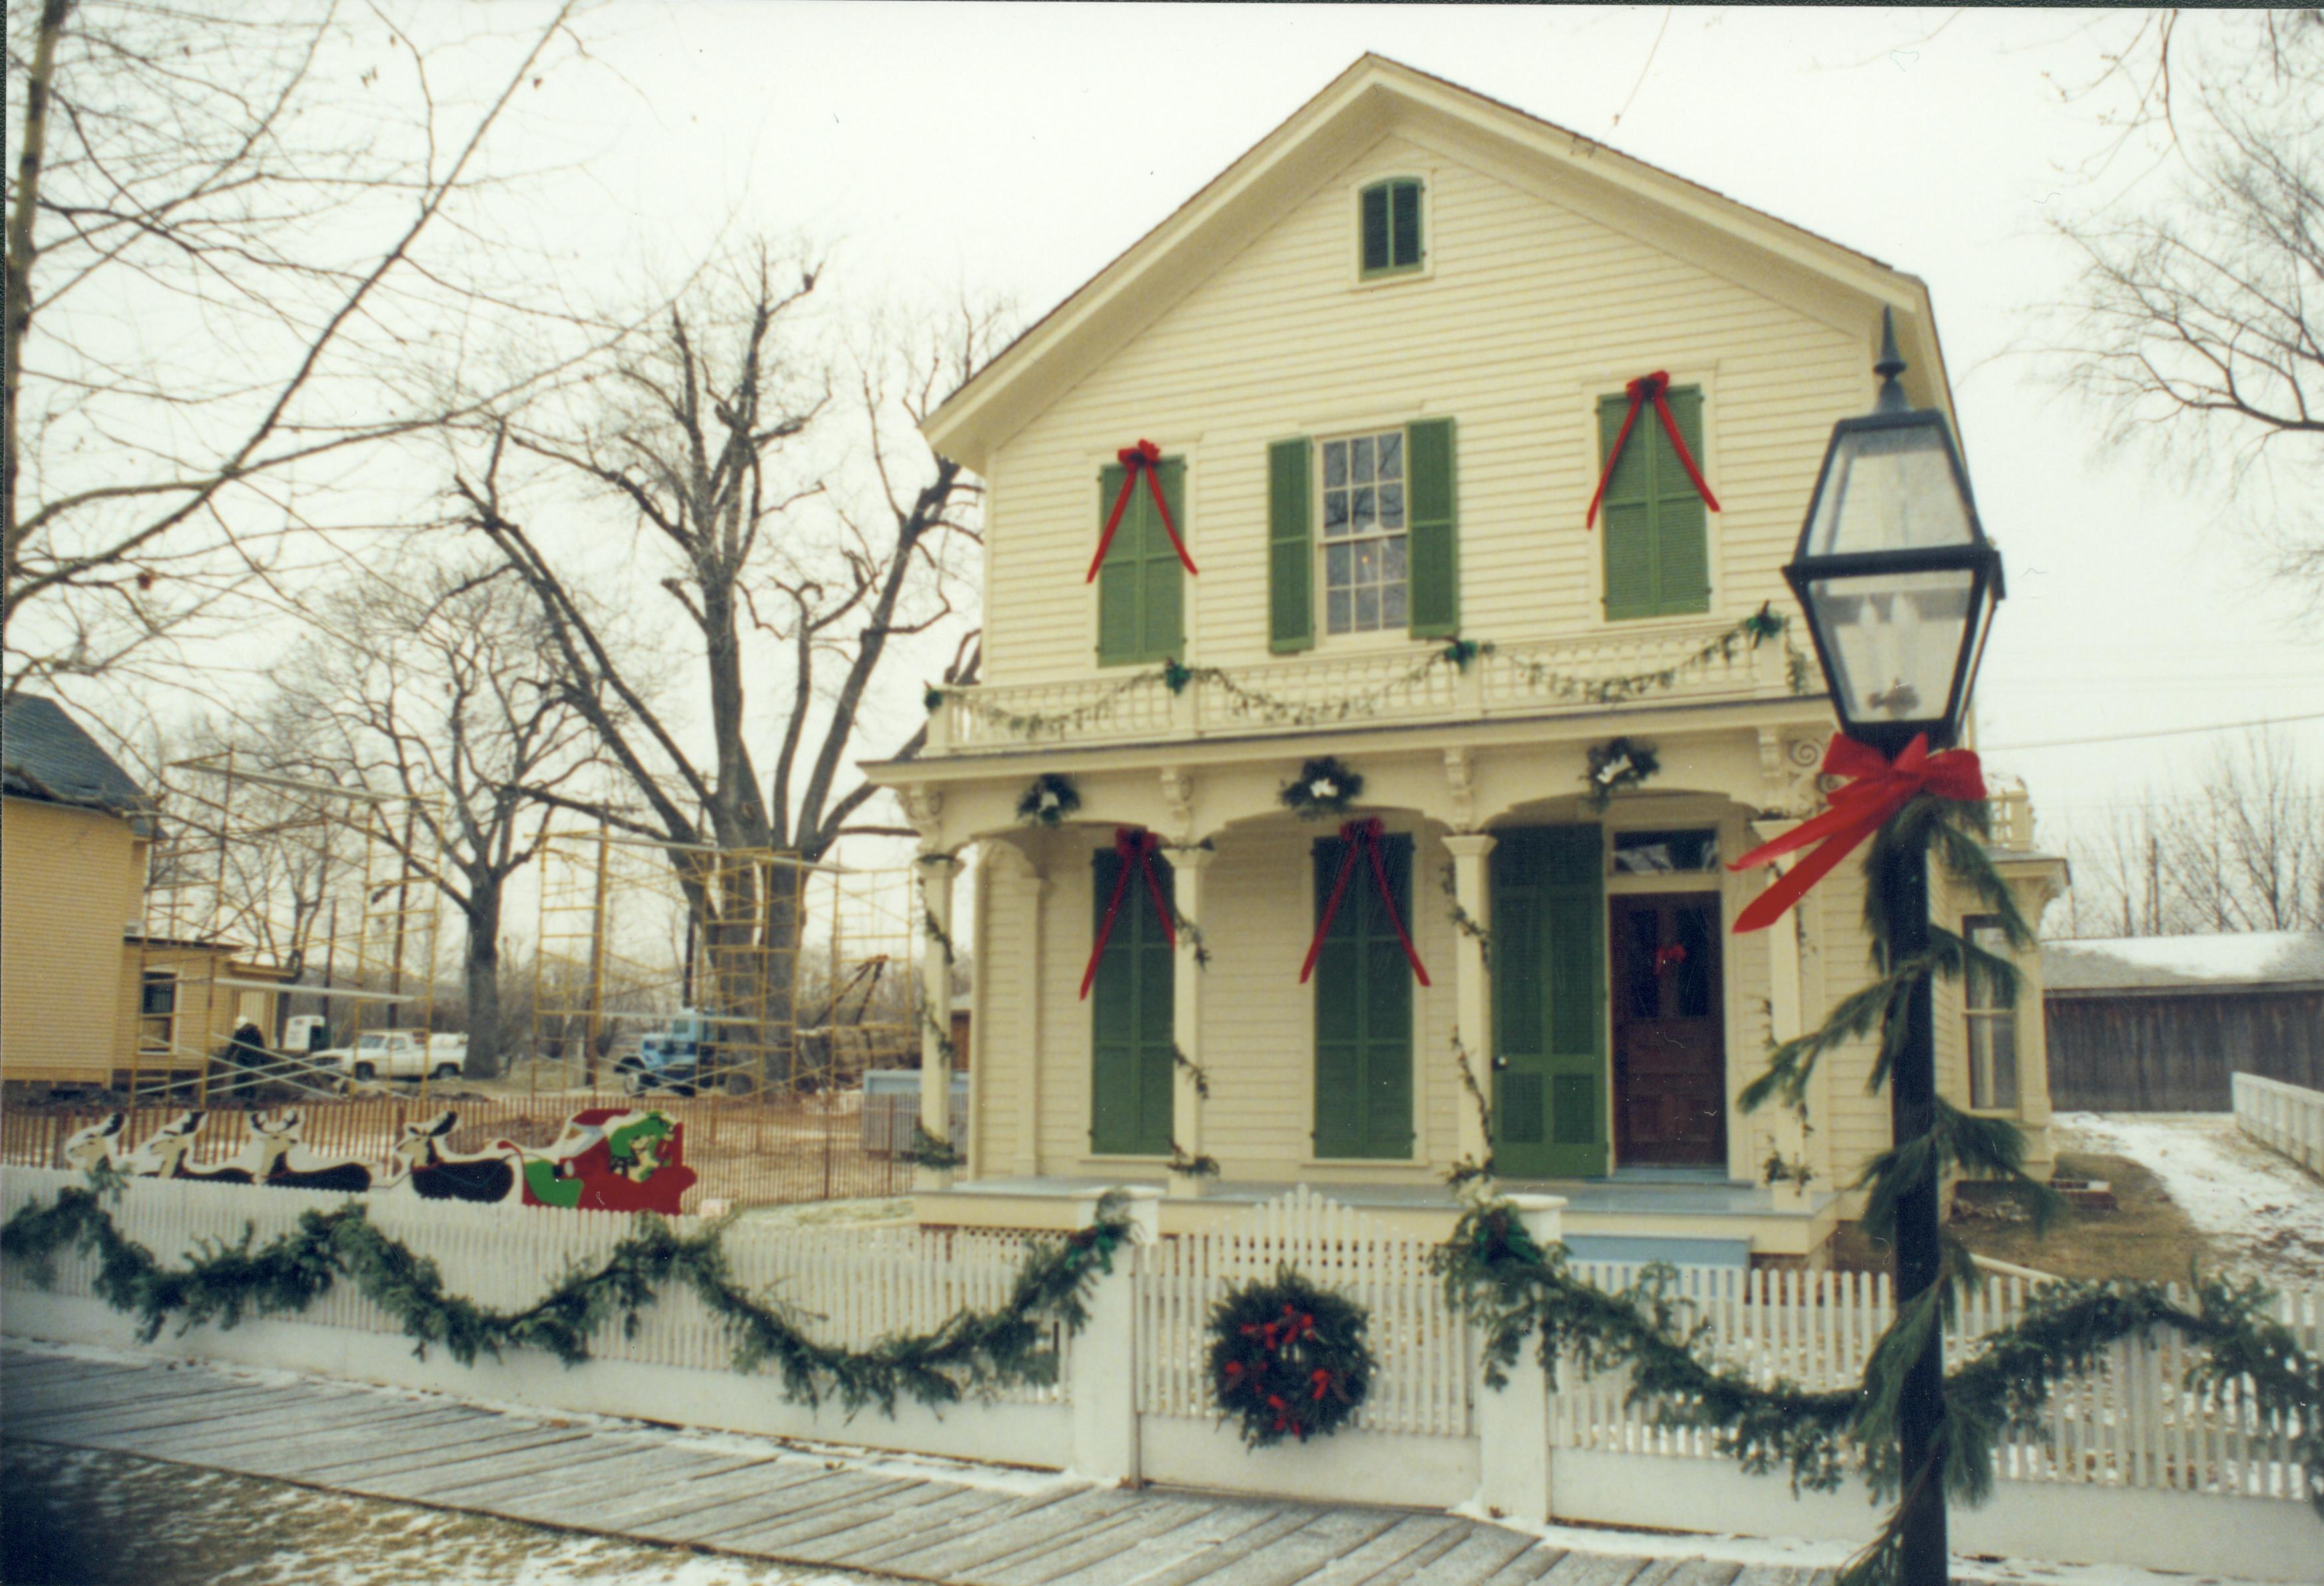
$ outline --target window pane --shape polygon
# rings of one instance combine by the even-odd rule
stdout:
[[[1373,477],[1373,442],[1370,437],[1360,437],[1350,442],[1350,470],[1351,481],[1360,484],[1370,483]]]
[[[1379,628],[1380,620],[1379,591],[1375,586],[1360,586],[1355,593],[1355,626],[1358,631],[1371,631]]]
[[[1327,591],[1327,628],[1330,632],[1338,633],[1350,632],[1351,606],[1350,593],[1342,587]]]
[[[1402,463],[1404,437],[1400,431],[1389,431],[1378,436],[1378,456],[1377,477],[1382,481],[1401,479],[1403,475]]]
[[[1385,585],[1381,591],[1383,627],[1391,628],[1405,626],[1406,620],[1406,586],[1401,581]]]
[[[1404,524],[1404,494],[1402,485],[1384,485],[1379,488],[1377,498],[1379,521],[1383,529],[1400,529]]]
[[[1709,909],[1689,908],[1676,911],[1674,925],[1679,955],[1673,968],[1676,983],[1678,1018],[1705,1018],[1712,1013],[1711,973],[1714,932]]]
[[[1327,442],[1323,447],[1323,483],[1327,488],[1345,484],[1347,475],[1347,447],[1345,442]]]
[[[1352,555],[1354,548],[1347,542],[1326,547],[1326,583],[1328,587],[1343,588],[1352,581]]]
[[[1382,580],[1400,584],[1406,579],[1406,540],[1401,535],[1384,539],[1378,542],[1381,546],[1383,561]]]
[[[1348,493],[1343,490],[1325,492],[1323,508],[1323,529],[1326,537],[1336,537],[1348,533]]]
[[[2014,1006],[2014,997],[2008,988],[1997,982],[1993,976],[1972,966],[1967,978],[1966,991],[1967,1006],[1973,1009],[2006,1009]],[[1991,916],[1969,916],[1963,920],[1964,932],[1973,945],[1995,956],[2008,959],[2011,952],[1998,921]]]
[[[1419,188],[1417,183],[1398,183],[1392,189],[1392,261],[1397,267],[1416,264],[1421,259]]]
[[[1630,1017],[1650,1019],[1660,1015],[1660,990],[1655,962],[1660,932],[1659,916],[1652,909],[1643,909],[1627,916],[1629,951],[1625,955],[1624,976]]]
[[[2015,1020],[2006,1016],[1973,1015],[1969,1018],[1971,1106],[1979,1109],[2013,1109],[2018,1106]]]
[[[1360,585],[1379,583],[1382,558],[1380,543],[1377,540],[1366,540],[1356,543],[1352,548],[1354,553],[1355,580]]]
[[[1614,864],[1617,873],[1640,874],[1716,871],[1716,832],[1708,829],[1694,831],[1624,831],[1614,834]]]
[[[1375,492],[1368,487],[1351,491],[1352,507],[1353,532],[1359,534],[1368,533],[1373,529],[1376,515]]]

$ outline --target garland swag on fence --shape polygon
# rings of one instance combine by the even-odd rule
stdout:
[[[1075,1333],[1086,1323],[1088,1289],[1128,1234],[1129,1221],[1113,1197],[1101,1203],[1095,1222],[1056,1243],[1030,1243],[1008,1302],[991,1312],[959,1311],[927,1333],[891,1335],[859,1351],[816,1342],[803,1332],[788,1306],[758,1299],[733,1282],[719,1222],[688,1237],[644,1214],[595,1269],[570,1271],[531,1305],[503,1313],[447,1292],[436,1264],[372,1226],[363,1204],[301,1214],[297,1229],[254,1249],[248,1228],[238,1243],[208,1242],[182,1269],[165,1269],[150,1250],[121,1233],[102,1199],[119,1189],[94,1174],[95,1187],[67,1186],[48,1206],[25,1205],[0,1229],[0,1253],[24,1262],[36,1284],[51,1285],[55,1255],[67,1249],[97,1255],[96,1293],[116,1309],[136,1314],[142,1340],[149,1342],[174,1317],[182,1330],[208,1322],[229,1329],[246,1316],[303,1313],[343,1278],[399,1321],[420,1355],[439,1344],[463,1364],[511,1349],[543,1349],[568,1366],[589,1359],[589,1337],[618,1313],[626,1334],[671,1283],[689,1286],[734,1337],[734,1369],[752,1373],[772,1363],[788,1398],[813,1407],[830,1396],[851,1414],[873,1404],[890,1415],[901,1397],[936,1407],[1011,1383],[1055,1381],[1058,1359],[1044,1340],[1049,1323]]]
[[[1070,710],[1056,713],[1018,712],[994,705],[967,688],[929,687],[923,701],[930,714],[954,699],[982,720],[1019,739],[1068,735],[1104,718],[1132,692],[1158,686],[1176,695],[1195,681],[1217,689],[1247,713],[1274,725],[1314,726],[1372,716],[1388,699],[1419,684],[1438,668],[1448,666],[1463,674],[1477,658],[1498,656],[1517,678],[1561,699],[1600,705],[1615,704],[1674,687],[1683,675],[1715,662],[1729,662],[1774,639],[1785,646],[1787,686],[1794,695],[1807,695],[1812,684],[1807,658],[1790,639],[1790,618],[1764,606],[1667,667],[1636,674],[1586,678],[1502,652],[1492,641],[1457,640],[1429,654],[1400,675],[1368,691],[1341,695],[1324,705],[1280,697],[1244,683],[1223,669],[1167,660],[1155,669],[1131,675]]]

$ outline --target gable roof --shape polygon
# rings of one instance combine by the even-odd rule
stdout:
[[[2324,988],[2324,932],[2261,932],[2061,941],[2043,945],[2044,991],[2084,995],[2180,990],[2208,991]]]
[[[1420,135],[1519,179],[1528,189],[1718,271],[1790,282],[1790,300],[1860,321],[1866,337],[1868,377],[1880,308],[1892,308],[1909,368],[1904,383],[1917,406],[1952,407],[1926,284],[1880,261],[1494,99],[1377,54],[1367,53],[1184,204],[1017,338],[921,424],[936,450],[982,472],[992,450],[1349,161],[1392,131]]]
[[[8,796],[142,816],[151,811],[152,801],[135,781],[54,701],[40,696],[20,695],[0,703],[0,791]]]

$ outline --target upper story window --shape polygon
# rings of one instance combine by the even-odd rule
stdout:
[[[1971,965],[1965,980],[1971,1108],[2014,1111],[2019,1103],[2015,998],[2010,988]],[[1963,920],[1963,933],[1973,945],[1997,956],[2009,956],[2008,942],[1997,917],[1971,915]]]
[[[1327,441],[1322,447],[1322,527],[1326,633],[1337,634],[1402,628],[1406,624],[1406,564],[1404,431],[1397,429]]]
[[[1364,189],[1360,196],[1361,275],[1366,278],[1418,270],[1424,262],[1421,180],[1412,178],[1397,178],[1375,183]]]

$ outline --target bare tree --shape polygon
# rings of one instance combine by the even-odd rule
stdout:
[[[500,998],[503,916],[509,880],[534,860],[542,833],[539,800],[567,787],[592,764],[593,734],[570,690],[544,660],[551,637],[527,590],[497,558],[442,564],[415,560],[405,575],[366,577],[319,604],[315,634],[281,671],[275,754],[291,756],[333,781],[397,793],[408,801],[409,819],[377,824],[375,840],[400,854],[408,871],[438,888],[466,925],[464,973],[470,1074],[486,1078],[498,1072],[506,1025]],[[618,727],[627,720],[618,705],[600,714]]]
[[[42,0],[11,17],[8,63],[15,149],[6,209],[5,457],[0,457],[0,633],[9,691],[33,678],[104,674],[277,568],[334,481],[370,446],[433,425],[463,406],[412,362],[422,318],[447,292],[474,309],[476,282],[420,246],[480,172],[479,150],[521,87],[549,70],[574,0],[525,37],[497,42],[472,32],[433,50],[379,6],[346,14],[331,0],[257,8],[212,0]],[[483,98],[463,106],[438,78],[440,54],[497,47],[503,58]]]
[[[2161,165],[2155,175],[2056,223],[2083,260],[2060,346],[2066,378],[2105,412],[2114,438],[2148,443],[2159,455],[2243,484],[2266,464],[2283,469],[2275,492],[2289,512],[2267,529],[2287,570],[2307,577],[2324,596],[2324,522],[2313,507],[2324,481],[2324,13],[2310,10],[2209,17],[2200,37],[2174,11],[2149,14],[2083,95],[2111,89],[2127,102],[2109,114],[2119,131],[2108,156],[2135,142],[2153,149]]]
[[[859,822],[875,790],[853,771],[850,757],[884,666],[903,641],[961,622],[955,547],[973,546],[973,490],[956,463],[896,438],[975,368],[992,343],[993,316],[968,312],[917,358],[863,354],[833,375],[798,320],[819,279],[815,266],[782,263],[766,247],[707,277],[650,337],[634,340],[610,364],[589,407],[518,410],[493,426],[456,487],[469,525],[490,539],[538,600],[573,707],[588,719],[633,798],[621,802],[556,800],[666,844],[706,946],[734,945],[738,931],[779,953],[796,945],[798,922],[783,874],[721,868],[720,855],[765,852],[814,862]],[[651,704],[586,608],[586,567],[570,527],[542,531],[509,503],[509,475],[521,466],[627,518],[644,544],[639,558],[681,617],[701,686],[687,692],[707,740],[706,753],[674,715]],[[860,491],[837,459],[840,425],[853,429],[871,483]],[[972,680],[979,654],[971,631],[953,652],[947,680]],[[917,753],[924,724],[889,752]],[[781,1015],[792,992],[788,980],[772,990]],[[753,685],[773,707],[752,710]]]
[[[2076,844],[2075,927],[2078,933],[2143,936],[2324,929],[2324,784],[2310,776],[2285,739],[2258,733],[2213,757],[2200,792],[2166,798],[2151,793],[2098,835]]]

